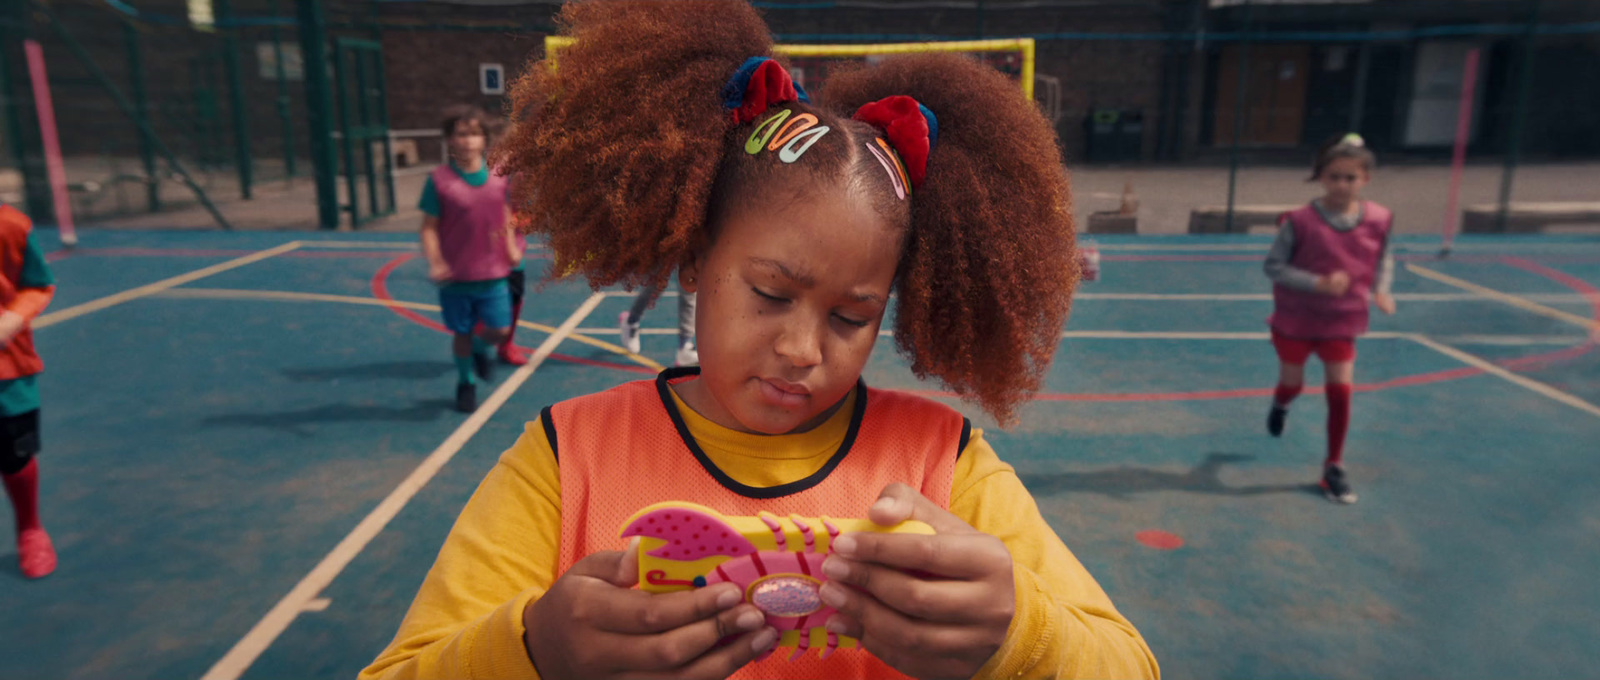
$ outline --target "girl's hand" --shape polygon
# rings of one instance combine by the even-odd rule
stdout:
[[[1315,284],[1316,292],[1335,297],[1343,296],[1348,290],[1350,283],[1350,279],[1347,272],[1340,270],[1319,277]]]
[[[691,591],[657,594],[631,589],[637,581],[638,538],[627,551],[598,552],[582,559],[558,579],[547,592],[524,608],[525,648],[543,680],[619,678],[725,678],[773,646],[779,634],[765,625],[765,618],[754,606],[742,603],[742,591],[734,584],[721,584]]]
[[[822,599],[840,612],[827,622],[828,630],[858,638],[866,649],[901,672],[919,678],[969,678],[978,672],[1003,645],[1015,610],[1012,558],[999,538],[979,532],[905,484],[889,485],[869,512],[870,520],[880,525],[892,525],[907,519],[921,520],[935,528],[936,535],[853,533],[838,538],[822,568],[831,580],[822,588]]]
[[[443,283],[449,281],[453,275],[449,265],[441,260],[437,262],[431,262],[429,266],[429,276],[430,280],[436,283]]]
[[[27,320],[22,315],[12,311],[7,310],[0,313],[0,348],[4,347],[24,328]]]
[[[1375,304],[1385,315],[1391,315],[1395,313],[1396,305],[1394,297],[1390,294],[1377,294],[1374,299]]]

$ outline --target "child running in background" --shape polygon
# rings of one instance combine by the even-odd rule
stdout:
[[[44,365],[35,350],[30,322],[51,302],[55,282],[42,254],[31,236],[32,223],[24,214],[8,205],[0,204],[0,313],[0,474],[14,512],[20,568],[26,578],[39,578],[54,572],[57,562],[56,552],[38,516],[38,465],[34,457],[40,451],[40,395],[36,380]]]
[[[1328,403],[1327,450],[1320,486],[1328,499],[1349,505],[1357,500],[1343,468],[1343,449],[1350,418],[1356,338],[1368,330],[1368,304],[1374,304],[1387,315],[1395,312],[1395,301],[1390,292],[1394,261],[1388,245],[1393,215],[1384,206],[1360,199],[1360,192],[1368,183],[1376,160],[1359,135],[1351,133],[1324,143],[1315,159],[1311,181],[1321,182],[1325,195],[1280,218],[1278,234],[1263,267],[1274,286],[1274,311],[1269,321],[1273,343],[1280,360],[1280,377],[1268,418],[1269,434],[1281,436],[1290,403],[1302,391],[1305,362],[1314,353],[1322,360],[1325,370],[1325,395]]]
[[[679,367],[696,365],[700,362],[694,343],[696,297],[694,293],[680,289],[678,300],[678,320],[679,340],[675,363]],[[663,288],[648,286],[637,294],[629,311],[621,313],[619,320],[619,331],[623,347],[636,354],[641,350],[640,328],[643,314],[662,294]]]
[[[363,678],[979,678],[1149,678],[1159,674],[1147,644],[1046,522],[1016,473],[956,409],[904,392],[869,388],[861,379],[894,294],[894,339],[918,376],[930,376],[1008,424],[1041,383],[1059,342],[1077,277],[1068,184],[1051,125],[1010,79],[967,57],[947,54],[904,56],[831,78],[821,104],[811,103],[772,54],[771,33],[745,2],[620,0],[564,4],[559,23],[576,42],[559,53],[559,65],[532,63],[512,93],[516,110],[532,110],[497,147],[496,164],[537,186],[530,227],[547,236],[557,271],[583,274],[593,286],[660,285],[675,269],[682,290],[697,294],[699,368],[683,368],[548,407],[501,458],[463,510],[392,643],[362,674]],[[862,647],[768,656],[779,634],[732,583],[662,594],[637,591],[637,550],[617,538],[624,521],[646,505],[668,500],[696,502],[728,515],[865,517],[883,526],[914,518],[932,526],[936,535],[849,533],[831,541],[817,598],[838,612],[825,621],[827,631],[859,639]]]
[[[507,178],[489,168],[485,155],[489,128],[487,114],[473,107],[456,107],[447,112],[442,124],[450,158],[431,173],[423,189],[419,207],[425,215],[421,228],[422,248],[429,265],[429,277],[440,286],[440,304],[444,324],[453,335],[452,352],[458,373],[455,407],[462,412],[472,412],[477,406],[475,379],[490,380],[493,372],[489,349],[508,340],[513,322],[511,292],[508,278],[523,257],[523,241],[510,227]]]

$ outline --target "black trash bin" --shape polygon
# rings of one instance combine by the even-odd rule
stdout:
[[[1134,109],[1118,109],[1103,108],[1092,110],[1085,120],[1086,136],[1085,159],[1092,163],[1103,163],[1141,160],[1144,129],[1142,111]]]

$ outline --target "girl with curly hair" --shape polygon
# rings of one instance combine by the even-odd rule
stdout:
[[[744,1],[571,2],[560,17],[574,44],[528,69],[512,93],[518,120],[497,150],[497,165],[529,179],[540,199],[515,201],[555,255],[554,272],[582,274],[593,286],[662,285],[675,269],[683,291],[698,293],[697,334],[701,365],[549,406],[502,457],[464,509],[393,642],[363,674],[363,678],[901,678],[1139,678],[1159,675],[1147,644],[1048,525],[1015,473],[955,409],[905,393],[866,387],[861,377],[893,300],[895,341],[917,374],[979,404],[1003,424],[1012,422],[1049,367],[1077,279],[1067,178],[1049,124],[1004,76],[958,55],[909,56],[831,78],[815,103],[773,58],[769,29]],[[886,527],[911,518],[932,525],[934,535],[852,533],[831,541],[818,597],[827,607],[826,639],[855,638],[860,645],[769,656],[780,635],[739,587],[724,583],[661,595],[638,591],[637,542],[623,550],[617,532],[637,510],[661,501],[692,501],[729,515],[865,517]]]

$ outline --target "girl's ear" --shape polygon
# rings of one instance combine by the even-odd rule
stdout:
[[[678,282],[681,292],[689,294],[698,293],[698,286],[702,256],[697,253],[679,267]]]

